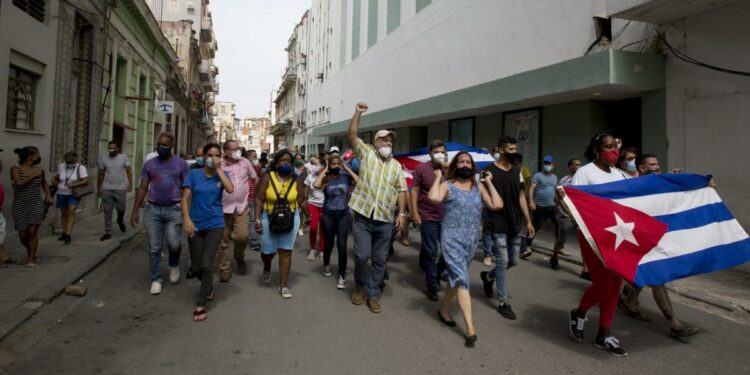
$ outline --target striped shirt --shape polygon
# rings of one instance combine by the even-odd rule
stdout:
[[[408,191],[401,164],[391,157],[383,161],[372,145],[366,144],[359,138],[354,149],[356,155],[360,160],[359,180],[349,202],[349,207],[356,212],[364,216],[378,221],[391,223],[394,219],[394,210],[396,205],[398,193]]]

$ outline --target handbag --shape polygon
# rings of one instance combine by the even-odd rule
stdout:
[[[277,198],[269,217],[269,228],[272,233],[288,233],[294,228],[294,213],[292,211],[287,198],[289,192],[294,185],[295,181],[293,176],[290,184],[283,197],[279,195],[278,191],[272,177],[270,177],[269,180]]]
[[[79,199],[94,192],[94,188],[93,183],[90,178],[89,180],[87,177],[87,181],[86,185],[80,186],[75,187],[71,189],[75,197]],[[77,181],[80,181],[80,169],[81,165],[79,163],[76,167]]]

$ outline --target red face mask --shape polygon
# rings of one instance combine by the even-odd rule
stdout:
[[[619,150],[615,149],[612,149],[607,151],[600,153],[600,157],[611,165],[613,166],[617,163],[619,156]]]

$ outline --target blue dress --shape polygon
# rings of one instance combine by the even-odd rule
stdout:
[[[444,258],[447,268],[450,287],[462,286],[468,289],[470,285],[470,277],[467,269],[475,254],[478,244],[482,207],[482,201],[478,186],[474,186],[470,191],[465,191],[455,187],[452,183],[448,182],[449,191],[444,202],[445,213],[442,225],[441,242]]]

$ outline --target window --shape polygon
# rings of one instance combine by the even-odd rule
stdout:
[[[44,22],[45,10],[45,0],[13,0],[13,4],[31,16],[41,22]]]
[[[6,127],[11,129],[28,130],[34,130],[34,107],[36,96],[36,87],[40,76],[18,68],[14,66],[10,66],[10,71],[8,83],[8,101],[7,106]]]
[[[459,143],[470,146],[473,146],[474,126],[474,117],[464,118],[460,119],[450,120],[449,125],[449,141]]]

